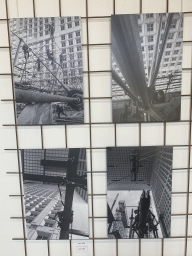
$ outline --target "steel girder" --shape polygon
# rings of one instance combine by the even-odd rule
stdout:
[[[15,89],[16,101],[18,103],[43,103],[60,102],[78,102],[78,99],[76,98],[62,96],[58,95],[54,95],[50,94],[37,92],[25,90],[19,89]]]
[[[133,95],[142,99],[143,103],[146,108],[149,106],[149,99],[147,91],[146,81],[143,60],[140,40],[138,24],[137,20],[136,15],[115,15],[112,19],[112,52],[119,67]]]
[[[131,91],[128,87],[119,76],[116,72],[117,71],[112,70],[112,79],[125,91],[125,93],[129,95],[129,97],[135,101],[138,101],[138,99]]]
[[[149,87],[153,87],[155,84],[155,83],[159,69],[159,68],[162,58],[164,50],[166,44],[169,31],[170,27],[173,17],[173,13],[169,14],[168,15],[167,21],[166,25],[163,39],[159,54],[158,54],[156,63],[153,64],[155,64],[153,70],[153,74],[152,72],[151,78],[149,83]],[[158,42],[157,43],[158,45]]]
[[[112,52],[117,63],[125,79],[131,93],[130,95],[136,97],[136,102],[140,98],[139,102],[141,102],[144,110],[153,117],[156,121],[160,121],[164,120],[164,116],[152,105],[150,103],[150,99],[149,99],[144,67],[140,40],[138,24],[137,20],[136,15],[117,15],[112,17]],[[124,82],[123,85],[120,81],[119,85],[124,87]]]
[[[153,60],[152,63],[149,77],[148,86],[150,87],[151,82],[153,78],[154,74],[157,64],[157,57],[159,49],[160,41],[161,30],[162,20],[162,14],[160,14],[160,18],[158,26],[158,31],[156,43],[155,47],[155,51],[153,56]]]

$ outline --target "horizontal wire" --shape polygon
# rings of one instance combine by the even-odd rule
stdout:
[[[152,121],[148,122],[142,121],[126,123],[118,122],[119,123],[109,122],[86,122],[82,123],[66,124],[42,124],[23,124],[4,124],[1,126],[14,126],[22,127],[30,126],[28,127],[35,126],[64,126],[68,127],[72,126],[93,125],[123,125],[140,124],[147,124],[151,123],[158,124],[168,123],[166,124],[173,123],[177,124],[182,123],[190,123],[190,120],[182,120],[178,121]]]
[[[182,144],[178,145],[173,145],[167,144],[169,145],[156,145],[153,147],[159,147],[168,146],[177,148],[186,147],[192,146],[192,144],[186,144],[180,145]],[[99,147],[86,147],[87,150],[91,150],[94,149],[92,150],[101,149],[106,149],[106,147],[101,147],[97,146]],[[16,149],[3,149],[6,151],[18,151],[23,150],[22,148],[20,149],[14,148]],[[119,147],[124,147],[126,146],[116,145]],[[146,147],[144,146],[148,147],[145,145],[141,145],[139,146]],[[36,148],[39,149],[43,149],[41,148]]]
[[[87,218],[92,219],[108,219],[108,216],[90,216]],[[181,216],[192,215],[192,213],[180,213],[176,214],[171,214],[171,216],[176,217],[177,216]],[[19,217],[13,216],[15,217],[10,217],[10,219],[26,219],[26,217]]]
[[[172,171],[181,170],[187,170],[192,168],[192,167],[188,168],[189,167],[182,167],[180,168],[172,168]],[[89,174],[90,173],[107,173],[107,169],[106,171],[89,171],[85,172]],[[20,174],[20,172],[6,172],[6,174]]]
[[[88,71],[84,70],[86,71],[82,71],[83,74],[94,73],[112,73],[112,70],[92,70]],[[0,73],[0,76],[6,76],[10,75],[14,76],[14,73]],[[182,68],[182,71],[191,71],[192,69],[192,68]]]
[[[176,195],[183,194],[189,194],[187,193],[192,194],[192,190],[190,193],[190,191],[188,192],[171,192],[171,194],[178,194]],[[87,194],[87,196],[107,196],[107,193],[101,194],[96,194],[92,193],[94,194]],[[24,195],[20,195],[22,194],[18,195],[9,195],[9,197],[24,197]]]
[[[192,238],[192,236],[172,236],[168,238],[155,238],[155,240],[159,239],[162,240],[167,239],[165,240],[169,239],[167,240],[174,238],[180,239],[185,238]],[[89,240],[109,240],[109,238],[107,237],[93,237],[95,238],[89,237]],[[31,239],[19,238],[12,238],[12,240],[29,240]],[[134,239],[130,239],[133,240],[139,240],[139,238],[132,238]],[[146,238],[144,238],[140,240],[146,241]],[[85,242],[85,239],[81,238],[83,239],[78,239],[78,241],[80,240],[84,240]],[[129,239],[124,239],[127,240]]]
[[[86,19],[84,20],[89,19],[104,19],[111,18],[111,15],[105,15],[103,16],[82,16],[81,19]],[[11,19],[13,18],[6,18],[8,19],[4,18],[0,18],[0,21],[9,21]],[[192,14],[192,11],[186,11],[184,12],[182,13],[184,14]],[[61,16],[64,17],[66,16]]]
[[[83,97],[84,100],[95,99],[93,100],[104,99],[113,99],[113,97],[111,96],[105,97],[107,96],[101,97],[103,96],[99,97],[89,97],[91,98],[87,97]],[[10,102],[8,101],[12,102],[16,102],[17,104],[16,99],[1,99],[1,101],[6,102]],[[182,97],[180,98],[185,97],[189,97],[192,95],[190,94],[184,94],[180,96]],[[45,124],[40,124],[43,125]]]
[[[109,42],[110,43],[94,43],[86,44],[82,44],[82,47],[95,46],[110,46],[113,44]],[[0,46],[0,49],[3,49],[8,48],[6,49],[14,48],[11,46]],[[186,40],[184,41],[182,42],[184,43],[192,43],[192,40]]]

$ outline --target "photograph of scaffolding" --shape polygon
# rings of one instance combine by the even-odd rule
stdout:
[[[10,19],[10,29],[11,41],[12,61],[14,78],[17,118],[17,123],[26,125],[33,124],[55,124],[78,123],[84,123],[83,88],[82,55],[81,28],[81,19],[78,15],[73,17],[26,18]]]
[[[27,239],[32,240],[47,240],[70,239],[89,239],[88,228],[88,213],[87,180],[86,153],[86,148],[74,148],[72,149],[32,149],[20,150],[20,156],[22,167],[23,185],[25,210],[25,214]]]
[[[108,220],[108,238],[112,239],[115,238],[129,239],[140,238],[157,238],[170,237],[171,225],[171,202],[172,180],[172,171],[173,147],[164,146],[162,147],[156,146],[158,147],[119,147],[107,148],[107,198]]]
[[[154,14],[138,14],[112,15],[111,22],[112,56],[112,94],[113,122],[141,122],[170,121],[176,121],[180,120],[181,93],[182,75],[183,18],[183,13],[156,13]]]

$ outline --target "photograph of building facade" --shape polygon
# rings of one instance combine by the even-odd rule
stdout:
[[[113,117],[113,122],[162,121],[180,120],[181,91],[182,75],[183,17],[183,13],[157,13],[153,14],[140,14],[112,15],[111,23],[112,43],[112,95]]]
[[[87,186],[86,149],[82,148],[83,149],[49,149],[43,150],[39,149],[21,150],[21,156],[23,180],[24,199],[27,235],[27,239],[32,240],[77,239],[88,239],[88,219]]]
[[[172,172],[173,148],[168,146],[162,147],[121,147],[107,148],[107,190],[108,212],[108,238],[145,238],[170,237],[171,223],[171,202],[172,180]]]
[[[10,19],[11,44],[14,78],[15,92],[16,100],[17,118],[18,124],[32,124],[82,123],[84,122],[83,99],[83,84],[82,61],[81,23],[81,19],[78,15],[73,17],[58,17],[36,18],[30,18]]]

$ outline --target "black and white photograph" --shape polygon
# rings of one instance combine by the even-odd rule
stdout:
[[[170,121],[180,121],[182,72],[183,36],[183,13],[151,13],[149,14],[138,14],[112,15],[111,20],[112,59],[112,96],[113,122],[117,123]]]
[[[26,230],[26,235],[28,240],[47,240],[70,239],[89,239],[88,226],[88,207],[87,184],[86,148],[71,148],[69,149],[30,149],[20,150],[20,157],[22,165],[23,185],[25,210]]]
[[[71,17],[56,17],[34,18],[24,18],[10,19],[10,27],[11,45],[15,92],[17,119],[17,123],[22,125],[37,124],[68,124],[84,123],[83,85],[82,56],[82,52],[81,17],[77,16]]]
[[[108,238],[112,239],[116,238],[123,239],[146,238],[166,238],[170,237],[171,229],[171,203],[172,181],[172,173],[173,147],[169,146],[162,146],[149,147],[113,147],[107,148],[107,198],[108,220]]]

